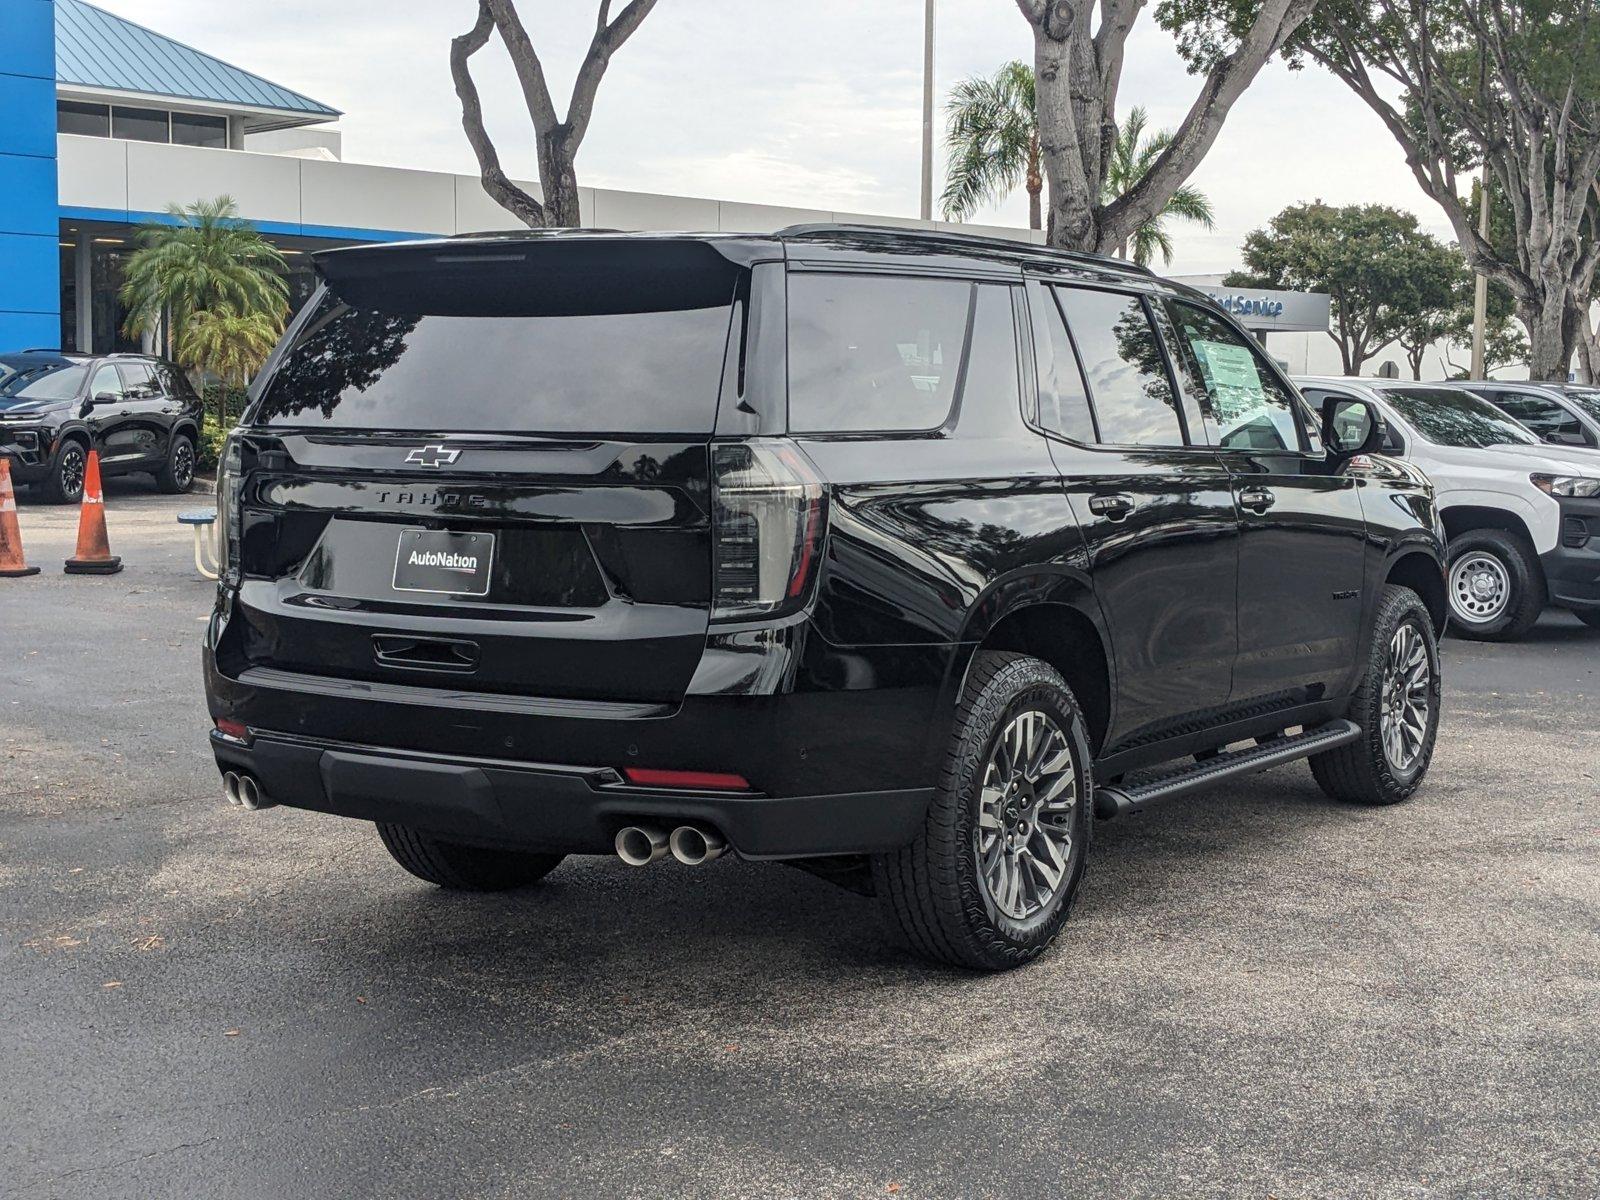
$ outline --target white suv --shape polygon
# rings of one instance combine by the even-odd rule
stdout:
[[[1547,444],[1481,397],[1457,386],[1362,378],[1300,377],[1295,380],[1307,400],[1319,410],[1330,397],[1372,400],[1390,427],[1384,453],[1410,461],[1432,478],[1448,545],[1448,592],[1453,628],[1463,636],[1485,640],[1511,640],[1530,629],[1547,603],[1569,608],[1589,625],[1600,629],[1600,452]]]

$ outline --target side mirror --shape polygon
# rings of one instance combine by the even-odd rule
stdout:
[[[115,404],[121,401],[123,397],[117,394],[108,392],[101,392],[94,395],[90,401],[90,406],[93,407],[105,406]]]
[[[1381,451],[1387,437],[1387,427],[1376,407],[1367,400],[1330,396],[1324,402],[1322,410],[1322,438],[1330,459],[1340,460]]]
[[[1557,431],[1546,435],[1545,442],[1560,445],[1585,446],[1586,442],[1581,434]]]

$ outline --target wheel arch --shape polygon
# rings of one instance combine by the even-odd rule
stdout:
[[[200,440],[200,430],[197,422],[193,418],[184,417],[175,422],[171,432],[173,437],[183,434],[187,434],[194,445],[198,447]]]
[[[1523,537],[1531,544],[1537,543],[1532,530],[1520,515],[1505,508],[1473,504],[1462,504],[1441,508],[1440,515],[1447,537],[1452,540],[1464,533],[1480,529],[1496,529]]]
[[[967,652],[954,681],[951,698],[960,696],[977,650],[1008,650],[1036,657],[1054,667],[1071,686],[1088,723],[1091,743],[1096,754],[1102,749],[1114,714],[1115,661],[1098,602],[1085,580],[1074,575],[1046,576],[1017,580],[975,606],[962,641]]]
[[[1385,572],[1385,583],[1408,587],[1421,597],[1429,612],[1436,633],[1442,635],[1448,616],[1448,597],[1444,566],[1431,550],[1413,546],[1399,550],[1391,559]]]

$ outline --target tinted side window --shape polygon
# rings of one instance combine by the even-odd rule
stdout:
[[[1225,448],[1264,450],[1300,450],[1301,444],[1292,395],[1277,381],[1254,346],[1239,332],[1216,315],[1192,304],[1174,301],[1170,304],[1180,333],[1179,355],[1194,387],[1203,398],[1202,406],[1217,429],[1218,444]]]
[[[1588,440],[1578,419],[1557,403],[1546,398],[1524,393],[1501,392],[1496,395],[1497,406],[1541,437],[1546,439],[1554,433],[1574,439],[1574,444],[1584,444]]]
[[[1127,294],[1062,287],[1055,290],[1085,372],[1101,441],[1113,445],[1178,446],[1185,444],[1176,398],[1168,376],[1160,341],[1139,297]]]
[[[154,373],[150,365],[146,363],[123,363],[118,366],[127,395],[131,399],[149,399],[157,394]]]
[[[1008,415],[1013,425],[1020,410],[1020,395],[1017,344],[1011,287],[983,284],[975,289],[972,329],[959,395],[959,407],[965,421],[968,414]]]
[[[193,396],[193,389],[186,377],[169,363],[162,362],[154,365],[157,381],[163,393],[181,401],[189,401]]]
[[[790,428],[797,432],[931,431],[944,424],[953,408],[974,285],[962,281],[819,273],[795,273],[788,279]]]
[[[116,366],[111,364],[104,364],[97,369],[93,378],[89,395],[92,398],[103,393],[108,393],[121,397],[125,392]]]
[[[1037,336],[1035,349],[1039,380],[1039,422],[1046,429],[1082,443],[1092,443],[1098,440],[1084,379],[1053,289],[1043,289],[1043,312],[1036,323]]]

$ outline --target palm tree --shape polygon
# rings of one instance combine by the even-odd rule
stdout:
[[[262,311],[239,313],[227,304],[194,312],[185,322],[175,341],[176,354],[180,361],[203,364],[227,385],[242,388],[265,361],[282,332],[282,319],[274,314]]]
[[[199,313],[223,309],[241,317],[261,317],[281,330],[288,311],[287,265],[281,253],[249,223],[239,218],[233,198],[223,196],[184,207],[169,205],[168,221],[147,223],[139,232],[140,247],[129,257],[120,295],[128,313],[123,329],[131,338],[158,328],[165,317],[169,340],[186,366],[209,370],[210,360],[184,358],[185,326]]]
[[[1135,106],[1119,128],[1105,175],[1102,200],[1108,203],[1123,195],[1141,179],[1173,139],[1170,131],[1159,131],[1144,140],[1148,114],[1142,106]],[[1149,264],[1157,250],[1161,253],[1164,264],[1170,264],[1174,247],[1165,226],[1168,217],[1192,221],[1207,229],[1214,226],[1214,215],[1208,198],[1194,187],[1185,185],[1177,189],[1162,211],[1137,229],[1130,240],[1133,260],[1141,266]],[[1128,257],[1129,245],[1125,244],[1118,251],[1119,257]]]
[[[139,232],[140,247],[129,257],[120,294],[128,313],[123,329],[132,338],[165,325],[167,340],[179,364],[239,384],[259,366],[283,329],[288,312],[287,264],[282,254],[249,223],[239,218],[234,200],[226,195],[185,206],[169,205],[168,221],[147,223]],[[218,425],[225,424],[226,389],[219,391]]]
[[[940,202],[947,220],[965,220],[983,203],[1001,200],[1020,185],[1025,186],[1029,197],[1030,229],[1042,229],[1041,195],[1043,187],[1038,138],[1033,69],[1019,60],[1004,64],[992,78],[974,77],[958,83],[951,91],[947,104],[948,122],[946,145],[948,156],[947,182]]]

